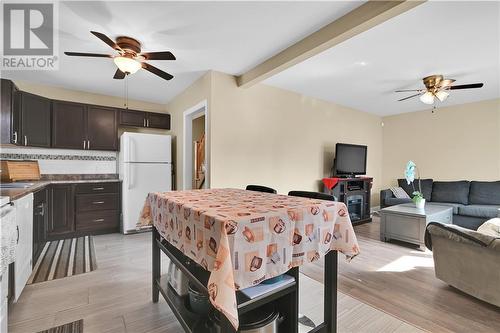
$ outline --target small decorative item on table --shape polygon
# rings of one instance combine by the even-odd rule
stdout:
[[[425,199],[422,192],[421,188],[421,184],[419,171],[415,163],[410,160],[406,166],[405,173],[405,177],[408,184],[412,184],[413,186],[412,200],[415,204],[417,208],[422,209],[425,207]],[[418,192],[415,188],[414,179],[415,181],[415,172],[418,176]]]

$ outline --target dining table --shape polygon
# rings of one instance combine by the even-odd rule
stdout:
[[[224,315],[234,328],[238,329],[239,322],[236,292],[259,284],[265,280],[278,276],[294,268],[317,261],[326,256],[324,269],[325,279],[325,332],[332,332],[336,331],[337,255],[339,251],[349,261],[360,253],[359,247],[345,203],[229,188],[220,189],[208,189],[149,193],[145,201],[137,227],[142,228],[147,225],[153,226],[153,232],[209,273],[208,281],[206,286],[211,304]],[[153,280],[160,276],[158,251],[153,243]],[[158,290],[153,281],[153,301],[158,299]]]

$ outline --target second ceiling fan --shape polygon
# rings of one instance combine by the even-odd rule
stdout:
[[[141,43],[136,39],[126,36],[121,36],[116,38],[116,41],[114,41],[104,34],[96,31],[92,31],[90,32],[119,53],[114,55],[92,53],[72,52],[63,52],[69,56],[74,56],[112,58],[118,68],[113,78],[116,79],[123,79],[126,75],[135,73],[142,68],[166,80],[170,80],[174,77],[170,74],[161,70],[160,69],[145,62],[147,60],[176,60],[175,56],[170,51],[154,52],[141,52]]]
[[[416,92],[415,94],[408,96],[398,100],[398,101],[402,101],[410,99],[415,97],[420,96],[420,101],[426,104],[434,104],[435,100],[437,99],[442,102],[446,99],[449,95],[448,91],[453,90],[479,88],[483,87],[484,83],[478,83],[458,85],[451,85],[457,80],[451,79],[445,79],[443,75],[431,75],[423,78],[425,89],[396,90],[395,92]]]

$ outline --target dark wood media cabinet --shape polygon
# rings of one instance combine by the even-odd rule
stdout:
[[[373,178],[369,177],[355,177],[353,178],[339,178],[337,185],[330,190],[325,185],[323,192],[335,196],[339,202],[343,202],[347,207],[353,225],[363,224],[372,221],[370,213],[371,193]]]

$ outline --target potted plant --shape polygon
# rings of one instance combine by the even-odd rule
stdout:
[[[405,177],[408,184],[412,184],[413,187],[412,200],[415,204],[417,208],[422,209],[425,207],[425,199],[422,193],[420,175],[417,167],[415,163],[410,160],[406,166],[405,173]],[[418,179],[418,190],[415,189],[415,173],[417,173]]]

